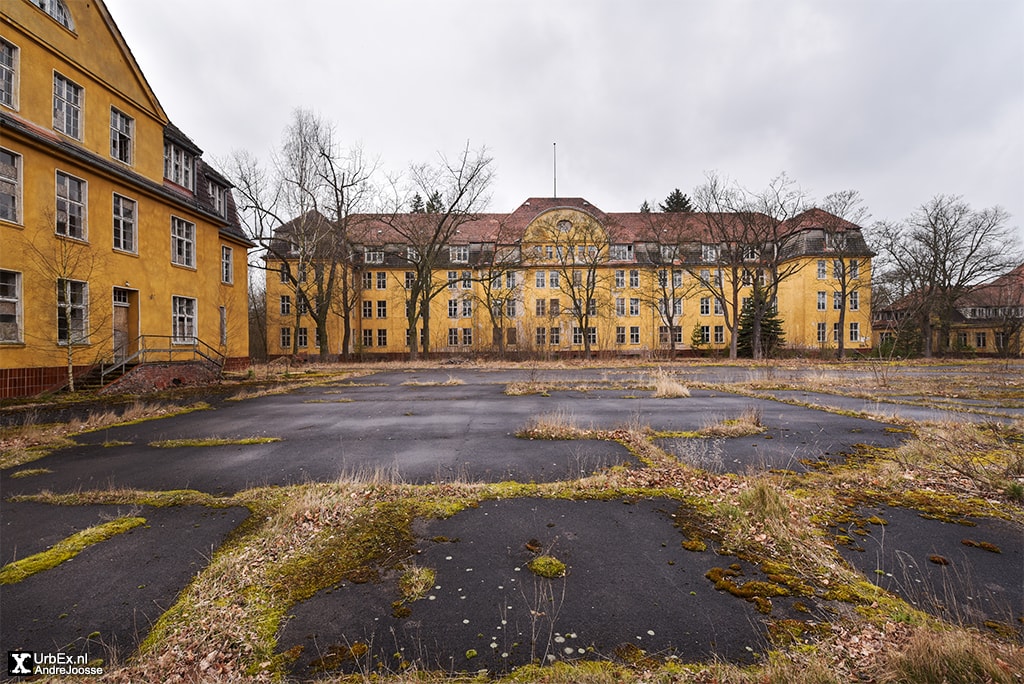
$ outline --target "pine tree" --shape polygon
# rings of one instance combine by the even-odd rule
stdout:
[[[771,357],[785,342],[782,320],[774,307],[768,307],[761,320],[761,347],[764,358]],[[741,357],[753,357],[753,317],[755,296],[763,302],[764,293],[755,293],[754,297],[748,298],[742,307],[738,322],[737,355]]]
[[[411,213],[424,213],[424,205],[423,200],[421,195],[417,191],[414,195],[411,201],[411,205],[410,209]]]
[[[431,195],[427,201],[425,211],[428,213],[436,214],[441,213],[445,210],[444,201],[439,191],[435,190]]]
[[[669,213],[684,212],[693,212],[693,207],[689,197],[676,188],[669,194],[664,202],[659,204],[659,209],[663,212]]]
[[[651,213],[651,208],[647,200],[644,200],[642,204],[639,209],[640,213]]]

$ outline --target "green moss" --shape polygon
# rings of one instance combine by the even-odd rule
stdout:
[[[426,596],[428,591],[433,587],[436,580],[436,571],[431,568],[423,568],[415,566],[410,566],[403,573],[399,580],[398,584],[403,600],[408,601],[416,601]]]
[[[276,437],[248,437],[250,438],[227,439],[218,438],[184,439],[165,440],[150,442],[148,446],[156,448],[212,447],[218,446],[237,445],[250,445],[270,443],[281,441],[281,439]]]
[[[700,540],[686,540],[681,543],[682,548],[692,552],[704,552],[707,548],[707,544]]]
[[[350,645],[346,644],[337,644],[327,649],[326,653],[310,662],[310,668],[317,673],[336,669],[348,662],[355,662],[369,651],[369,646],[362,642],[356,642]]]
[[[21,478],[52,473],[53,471],[47,468],[35,468],[33,469],[24,469],[13,472],[10,476],[12,478]]]
[[[567,566],[563,562],[552,556],[548,555],[542,555],[531,560],[528,565],[529,570],[538,576],[550,579],[564,577],[567,572]]]
[[[118,534],[126,532],[135,527],[145,524],[146,520],[140,517],[124,517],[82,530],[59,542],[47,550],[8,564],[0,568],[0,584],[10,584],[19,582],[35,574],[53,568],[74,557],[89,546],[106,540]]]

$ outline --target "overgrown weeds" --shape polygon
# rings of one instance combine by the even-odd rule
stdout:
[[[659,371],[653,375],[654,396],[658,398],[684,398],[690,396],[690,390],[681,382],[663,370],[659,369]]]

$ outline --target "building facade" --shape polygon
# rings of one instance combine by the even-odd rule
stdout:
[[[833,353],[841,337],[847,350],[864,351],[871,347],[870,314],[871,253],[856,226],[814,209],[780,225],[761,215],[758,224],[770,226],[772,239],[723,239],[728,235],[754,235],[745,217],[691,213],[605,213],[581,198],[530,198],[512,213],[467,216],[439,247],[410,243],[417,221],[429,223],[438,219],[427,213],[363,217],[358,230],[347,234],[353,252],[344,276],[351,281],[350,349],[343,348],[343,306],[334,305],[326,321],[330,357],[345,353],[396,356],[409,354],[413,334],[420,349],[447,354],[500,352],[547,356],[588,354],[643,355],[687,353],[727,353],[739,311],[757,289],[772,296],[786,335],[786,348],[804,352]],[[293,226],[287,224],[278,231],[279,245],[267,259],[267,347],[271,356],[319,354],[317,327],[310,309],[316,306],[315,285],[292,234]],[[426,326],[422,317],[410,321],[410,300],[416,292],[431,292]],[[432,250],[429,284],[417,283],[426,249]]]
[[[32,394],[67,383],[69,366],[77,376],[101,364],[139,356],[139,350],[163,349],[165,359],[177,360],[199,352],[225,363],[243,363],[247,358],[247,249],[251,246],[238,224],[229,181],[203,162],[201,150],[169,121],[102,0],[87,3],[58,0],[6,0],[0,7],[0,397]]]

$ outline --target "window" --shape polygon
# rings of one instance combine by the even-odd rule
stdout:
[[[369,264],[384,264],[384,252],[381,250],[366,250],[364,253],[364,263]]]
[[[843,306],[843,298],[842,293],[837,291],[838,292],[833,292],[833,310],[842,310]]]
[[[290,277],[290,270],[287,262],[281,262],[279,269],[279,279],[281,283],[289,283]]]
[[[859,322],[851,322],[849,325],[849,341],[854,342],[860,342],[860,335]]]
[[[113,248],[119,250],[129,252],[135,252],[136,238],[136,201],[114,193],[112,203],[113,225]]]
[[[671,330],[668,326],[659,326],[659,344],[666,345],[670,343],[682,343],[682,326],[672,326]]]
[[[849,311],[859,311],[859,291],[856,290],[849,293]]]
[[[373,314],[373,302],[365,299],[362,303],[362,319],[368,319],[372,318]]]
[[[193,180],[194,162],[193,155],[173,143],[165,142],[164,177],[168,180],[189,190],[194,190]]]
[[[626,245],[610,245],[610,259],[616,261],[633,260],[634,249],[632,244],[628,244]]]
[[[859,279],[859,261],[854,259],[855,260],[850,260],[849,265],[848,274],[850,279]]]
[[[543,299],[537,299],[535,305],[535,312],[536,316],[541,317],[546,315],[546,308],[547,300]]]
[[[0,37],[0,104],[13,109],[17,108],[19,53],[18,48]]]
[[[370,271],[363,272],[361,277],[362,283],[362,289],[372,289],[374,281],[373,273],[374,272]]]
[[[459,246],[450,246],[449,251],[450,259],[452,263],[468,263],[469,257],[469,247],[465,245]]]
[[[195,343],[196,327],[196,300],[193,298],[173,296],[172,301],[172,343],[179,344],[191,344]]]
[[[447,287],[450,289],[458,289],[458,271],[447,271]]]
[[[472,273],[469,271],[461,271],[461,285],[462,289],[468,290],[472,288]]]
[[[616,298],[616,316],[621,317],[625,316],[626,308],[626,302],[625,298]]]
[[[459,303],[457,299],[448,299],[448,318],[457,318],[459,309]]]
[[[296,330],[296,345],[300,348],[304,348],[308,347],[308,329],[305,327],[297,327]]]
[[[717,344],[724,344],[724,325],[715,325],[714,328],[714,342]]]
[[[842,281],[844,276],[844,262],[840,259],[834,259],[833,262],[833,277],[834,279]]]
[[[472,300],[468,299],[464,299],[461,304],[462,308],[461,315],[463,317],[471,317],[473,312],[473,304]]]
[[[597,316],[597,311],[596,302],[593,298],[587,300],[587,316]]]
[[[583,281],[582,278],[582,272],[575,269],[572,273],[572,281],[574,286],[581,286]]]
[[[362,332],[362,340],[363,346],[368,348],[373,346],[374,336],[374,331],[371,329],[364,329]]]
[[[85,241],[87,235],[86,230],[87,185],[85,181],[58,171],[56,175],[56,232],[61,235]]]
[[[415,276],[414,272],[406,271],[404,277],[404,285],[405,289],[411,289],[415,283]]]
[[[583,333],[579,327],[573,326],[572,331],[572,344],[579,345],[583,343]]]
[[[625,288],[625,271],[620,269],[615,271],[614,276],[615,288]]]
[[[36,5],[64,27],[70,30],[74,31],[74,25],[69,11],[62,0],[32,0],[32,3]]]
[[[742,249],[742,257],[744,261],[756,261],[759,257],[759,251],[757,247],[753,245],[745,245]]]
[[[222,282],[229,284],[233,283],[233,249],[230,247],[222,245],[221,252],[221,270]]]
[[[387,318],[387,300],[378,300],[376,304],[376,311],[378,319],[383,319]]]
[[[280,295],[280,311],[281,315],[290,315],[291,311],[291,299],[290,295]]]
[[[639,287],[639,271],[635,269],[629,271],[629,287],[634,288]]]
[[[134,120],[126,114],[112,107],[110,115],[110,154],[113,159],[130,165],[132,161],[132,145],[134,134]],[[223,191],[221,196],[223,200]]]
[[[549,315],[554,316],[558,316],[560,313],[560,300],[557,298],[552,298],[549,302]]]
[[[718,245],[708,244],[702,244],[701,247],[702,262],[709,263],[717,261],[719,257],[719,250]]]
[[[535,332],[536,334],[536,346],[544,346],[546,343],[546,337],[547,329],[543,327],[537,327]]]
[[[194,249],[195,235],[195,224],[173,216],[171,222],[171,251],[173,264],[191,267],[195,267],[195,253]]]
[[[60,74],[54,73],[53,122],[54,129],[80,141],[82,134],[81,109],[82,105],[82,88]]]
[[[387,329],[377,329],[377,347],[386,347],[388,343],[387,342]]]
[[[677,288],[682,286],[683,280],[683,271],[679,269],[674,269],[672,275],[672,283],[673,287]]]
[[[832,338],[832,342],[838,342],[841,337],[841,331],[840,324],[837,322],[833,323]]]
[[[1000,331],[995,331],[995,343],[996,349],[1001,352],[1005,352],[1007,349],[1007,333]],[[0,339],[3,339],[1,334]],[[1,315],[0,319],[2,319]]]
[[[629,316],[640,316],[640,302],[639,298],[630,298],[629,303]]]
[[[986,348],[987,344],[987,332],[975,332],[975,348],[980,349]]]
[[[222,217],[227,217],[226,189],[223,186],[208,180],[208,189],[215,212]]]
[[[704,325],[700,327],[700,335],[701,343],[706,344],[710,343],[711,337],[710,326]]]
[[[626,343],[626,326],[617,326],[616,331],[616,343],[621,345]]]
[[[701,269],[699,278],[702,285],[709,287],[711,283],[710,269]]]
[[[280,347],[286,349],[291,347],[291,327],[281,327],[280,332]]]
[[[517,311],[516,300],[512,299],[508,299],[506,302],[506,315],[511,318],[517,316]]]
[[[22,342],[22,311],[21,274],[13,271],[0,270],[0,342]]]
[[[551,271],[549,274],[549,287],[554,288],[560,288],[560,283],[559,272],[555,271]]]
[[[640,326],[630,326],[630,343],[635,345],[640,343]]]
[[[824,322],[819,322],[816,324],[817,340],[818,344],[823,344],[827,342],[827,324]]]
[[[700,300],[700,315],[704,316],[709,315],[711,310],[711,299],[708,297],[702,297]]]
[[[419,259],[419,251],[416,247],[408,246],[406,249],[406,257],[408,261],[413,262],[417,262]]]
[[[545,275],[546,275],[544,271],[537,271],[535,274],[535,288],[545,288]]]
[[[967,332],[963,331],[957,333],[957,346],[961,348],[966,348],[968,343],[968,336]]]
[[[549,344],[552,345],[556,345],[556,346],[560,344],[560,327],[551,327],[549,330]]]
[[[714,275],[714,283],[717,288],[721,289],[723,286],[723,275],[721,269],[716,269]]]
[[[506,343],[509,345],[517,345],[517,328],[509,328],[505,330],[506,334]]]
[[[472,337],[472,328],[462,328],[462,341],[463,345],[467,346],[471,346],[473,342]]]
[[[387,274],[384,270],[376,273],[376,285],[377,289],[382,290],[387,289]]]
[[[671,263],[677,260],[679,252],[678,246],[674,245],[661,245],[659,250],[662,263]]]
[[[825,244],[827,249],[838,250],[842,250],[846,248],[847,244],[847,235],[844,233],[830,232],[826,232],[825,237]]]
[[[295,304],[296,304],[296,313],[301,316],[307,314],[307,298],[301,295],[301,293],[297,292]]]
[[[448,346],[454,346],[458,345],[459,339],[459,328],[448,328]]]
[[[20,222],[21,196],[21,171],[22,157],[10,151],[0,148],[0,219],[16,223]]]
[[[825,260],[817,260],[817,279],[822,280],[827,279],[827,266]]]
[[[826,310],[827,292],[823,291],[817,291],[817,310],[822,311]]]
[[[517,275],[515,271],[510,271],[505,273],[505,287],[508,289],[514,289],[517,285]]]
[[[723,304],[722,300],[716,297],[714,300],[714,315],[723,315]]]

